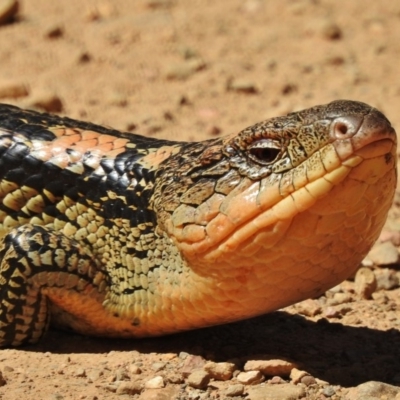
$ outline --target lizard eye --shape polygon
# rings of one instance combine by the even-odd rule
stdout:
[[[271,140],[264,140],[258,141],[252,144],[249,149],[249,155],[252,160],[258,163],[263,165],[270,164],[277,160],[281,152],[281,148],[278,142]]]

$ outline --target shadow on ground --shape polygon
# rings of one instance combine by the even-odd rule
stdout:
[[[290,315],[282,311],[241,322],[158,338],[135,340],[123,340],[85,337],[71,333],[56,331],[49,332],[43,341],[37,345],[23,348],[33,352],[72,353],[105,353],[111,351],[128,351],[137,350],[144,354],[154,352],[160,353],[169,352],[179,353],[183,351],[217,361],[225,361],[234,357],[236,362],[242,363],[247,359],[265,359],[274,354],[277,358],[287,357],[298,363],[300,368],[312,373],[315,377],[344,386],[353,386],[369,380],[375,380],[390,383],[399,383],[400,357],[400,332],[396,330],[380,331],[362,327],[352,327],[326,321],[311,322],[299,316]]]

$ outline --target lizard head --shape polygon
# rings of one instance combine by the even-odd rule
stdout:
[[[396,134],[390,123],[381,112],[363,103],[341,100],[271,119],[254,125],[237,134],[207,142],[187,144],[178,155],[168,161],[169,167],[165,171],[163,186],[155,185],[160,194],[155,203],[162,226],[195,272],[202,276],[213,276],[219,285],[237,289],[238,282],[251,293],[256,313],[266,312],[304,298],[316,295],[337,284],[354,272],[377,238],[384,223],[393,198],[396,184]],[[286,296],[283,303],[277,291],[287,291],[294,287],[293,296]],[[268,303],[267,309],[261,305]]]

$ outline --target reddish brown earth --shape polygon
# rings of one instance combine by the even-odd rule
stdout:
[[[13,21],[0,26],[0,101],[22,106],[34,107],[151,136],[187,140],[199,140],[238,131],[265,118],[341,98],[364,101],[381,109],[399,130],[400,81],[399,76],[400,38],[400,3],[389,0],[357,0],[346,2],[327,0],[224,0],[98,0],[77,1],[20,0],[20,9]],[[347,281],[324,296],[267,316],[239,323],[161,338],[136,341],[96,339],[51,330],[39,345],[16,349],[0,350],[0,370],[5,381],[0,381],[0,399],[203,399],[282,399],[291,398],[316,399],[367,398],[360,389],[348,389],[369,381],[378,381],[397,386],[389,389],[374,383],[377,394],[369,398],[395,398],[400,382],[400,300],[398,251],[400,223],[399,196],[380,241],[355,282]],[[270,373],[283,377],[273,379],[265,372],[258,378],[266,381],[233,389],[247,360],[267,360],[272,354],[276,359],[288,358],[310,374],[299,382],[283,373]],[[203,369],[204,360],[235,363],[233,377],[224,382],[215,378],[198,388],[181,372]],[[149,389],[147,381],[156,376],[162,376],[161,389]],[[0,0],[0,22],[3,6],[12,1]],[[276,398],[266,393],[272,388],[277,390]]]

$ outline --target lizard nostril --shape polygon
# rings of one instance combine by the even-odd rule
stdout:
[[[336,131],[336,134],[342,135],[346,135],[348,132],[348,126],[342,122],[338,122],[335,127]]]
[[[363,119],[357,116],[349,116],[347,117],[340,117],[335,120],[332,125],[331,129],[331,134],[334,139],[346,139],[351,137],[355,135],[360,127]]]

